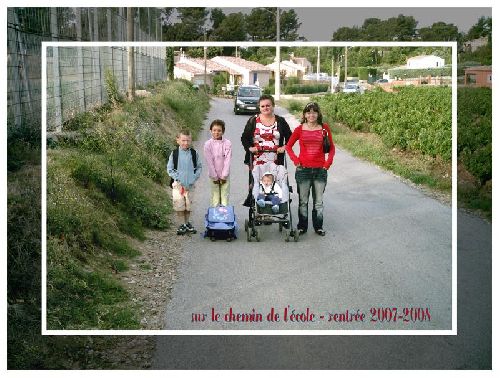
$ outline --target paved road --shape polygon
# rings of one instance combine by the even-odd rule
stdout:
[[[298,329],[302,330],[397,329],[449,329],[451,325],[451,209],[401,182],[396,178],[339,150],[330,174],[325,199],[327,237],[322,238],[310,233],[297,243],[284,243],[275,225],[263,227],[262,243],[248,243],[243,237],[232,243],[207,241],[196,236],[186,243],[184,257],[166,314],[165,329]],[[480,219],[459,212],[458,222],[459,230],[459,309],[458,318],[459,336],[213,336],[159,336],[154,368],[423,368],[486,368],[491,362],[491,227]],[[273,307],[281,314],[288,305],[302,311],[308,307],[317,315],[360,309],[369,316],[370,306],[429,307],[432,317],[430,322],[380,324],[371,322],[339,323],[320,321],[299,324],[282,321],[278,323],[192,322],[192,313],[210,315],[211,308],[223,315],[231,308],[238,313],[255,311],[264,315]],[[227,136],[234,144],[231,198],[236,207],[238,218],[242,224],[247,212],[240,205],[245,195],[246,176],[239,139],[246,117],[232,115],[228,100],[215,99],[207,121],[222,117],[227,123]],[[202,230],[202,220],[208,200],[202,194],[209,187],[203,178],[198,188],[197,204],[194,212],[195,226]],[[208,132],[203,132],[200,139],[208,138]],[[293,208],[295,217],[296,199]]]
[[[325,228],[328,236],[322,237],[310,232],[297,243],[285,243],[276,224],[260,227],[262,242],[247,243],[242,227],[239,240],[229,243],[224,241],[212,242],[197,235],[187,242],[177,281],[166,314],[165,329],[293,329],[305,330],[338,329],[451,329],[451,209],[403,183],[397,178],[351,156],[339,149],[330,175],[325,196]],[[213,118],[223,118],[227,124],[226,137],[233,142],[233,159],[231,175],[231,202],[236,205],[237,218],[242,226],[247,213],[247,208],[240,206],[246,195],[247,173],[243,164],[243,152],[239,139],[247,116],[233,116],[230,100],[214,99],[207,121],[207,126]],[[262,314],[264,318],[273,306],[282,318],[288,305],[300,313],[308,311],[315,314],[315,322],[233,322],[192,322],[192,314],[210,314],[212,308],[223,317],[231,308],[234,314]],[[371,307],[397,307],[399,316],[406,307],[428,308],[432,320],[421,322],[369,322]],[[203,217],[207,207],[208,179],[203,175],[195,192],[194,225],[199,230],[203,229]],[[328,321],[330,313],[345,313],[346,310],[366,313],[366,321],[337,323]],[[200,151],[202,142],[208,138],[208,131],[203,131],[196,146]],[[294,198],[292,213],[296,220],[296,205],[298,201]],[[289,167],[291,180],[294,185],[293,167]]]

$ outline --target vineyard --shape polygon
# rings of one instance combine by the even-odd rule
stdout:
[[[385,92],[381,90],[374,90],[361,95],[328,95],[319,100],[323,112],[330,120],[343,123],[353,130],[372,132],[379,134],[386,145],[404,150],[419,151],[426,155],[435,157],[439,156],[445,161],[451,161],[452,127],[452,103],[451,88],[445,87],[426,88],[422,87],[402,87],[392,92]]]

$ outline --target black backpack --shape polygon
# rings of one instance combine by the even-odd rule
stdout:
[[[180,148],[177,148],[172,152],[173,156],[173,161],[174,169],[177,170],[178,163],[179,149]],[[195,171],[196,171],[197,161],[197,155],[195,150],[191,148],[190,149],[191,154],[194,170]],[[173,187],[174,178],[171,178],[170,183],[170,187]]]

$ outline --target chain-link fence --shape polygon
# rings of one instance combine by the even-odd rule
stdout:
[[[8,127],[39,126],[41,118],[41,41],[127,41],[127,15],[126,8],[8,8],[7,40],[8,56]],[[127,53],[125,48],[111,47],[59,47],[47,49],[47,87],[48,125],[49,129],[59,129],[64,122],[79,112],[86,111],[106,102],[107,98],[104,82],[107,69],[115,76],[120,91],[124,92],[127,87]],[[140,87],[166,78],[165,65],[165,48],[155,47],[140,47],[135,49],[135,63],[136,85]],[[162,13],[160,8],[134,8],[134,41],[162,41],[161,23]]]

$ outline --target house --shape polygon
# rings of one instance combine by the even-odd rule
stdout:
[[[179,79],[184,79],[190,81],[194,84],[198,85],[202,85],[206,83],[208,86],[212,87],[212,75],[208,70],[206,73],[206,79],[205,77],[205,73],[204,69],[194,66],[190,64],[178,62],[174,67],[174,78]]]
[[[464,81],[465,85],[473,86],[478,87],[487,87],[492,88],[492,66],[476,66],[474,67],[469,67],[465,69],[465,79]]]
[[[484,46],[488,44],[488,38],[486,35],[485,37],[481,37],[470,41],[466,41],[463,46],[465,51],[472,52],[476,51],[478,48]]]
[[[444,67],[445,63],[444,59],[434,55],[421,55],[412,57],[407,60],[406,69],[424,69],[431,68]]]
[[[297,77],[301,80],[304,75],[307,68],[297,64],[290,60],[285,60],[280,62],[280,67],[279,67],[281,74],[285,73],[285,77]],[[265,66],[270,69],[273,73],[273,77],[276,70],[276,65],[277,67],[276,61],[272,63]]]
[[[230,75],[229,84],[246,85],[258,84],[259,86],[264,87],[268,85],[271,74],[271,70],[262,64],[237,57],[229,56],[216,56],[210,60],[229,69]]]
[[[311,62],[306,58],[302,57],[295,57],[293,53],[293,51],[290,55],[290,61],[301,66],[305,68],[304,74],[305,73],[311,73],[313,70]]]

